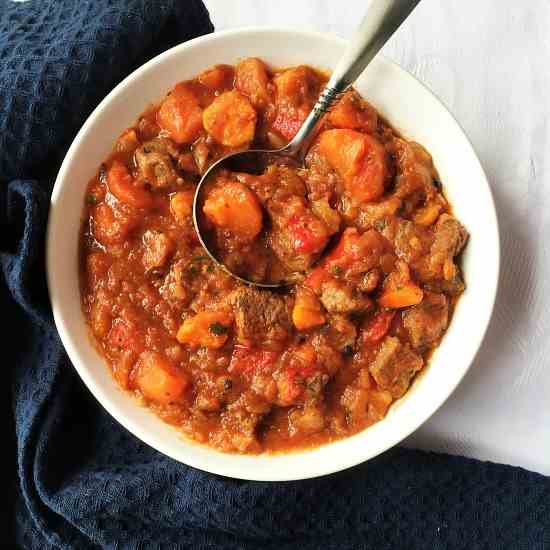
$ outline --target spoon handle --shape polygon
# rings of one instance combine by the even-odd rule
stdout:
[[[321,120],[335,102],[355,81],[371,61],[418,4],[421,0],[371,0],[367,13],[333,72],[331,77],[312,110],[293,139],[284,149],[284,153],[292,155],[304,154],[316,134]]]

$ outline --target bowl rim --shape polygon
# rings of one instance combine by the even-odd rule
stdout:
[[[488,192],[488,214],[495,233],[494,279],[488,282],[486,289],[491,295],[472,349],[476,350],[463,362],[464,366],[434,403],[432,408],[417,417],[414,422],[379,446],[376,452],[365,457],[360,453],[344,456],[336,463],[322,466],[311,464],[310,470],[297,476],[287,473],[244,472],[237,468],[223,466],[223,457],[227,455],[207,446],[208,451],[222,455],[222,464],[219,468],[206,466],[192,457],[186,457],[184,461],[165,445],[153,440],[141,426],[128,415],[120,411],[110,400],[81,359],[77,344],[73,346],[70,330],[62,316],[58,290],[55,280],[55,248],[52,235],[55,226],[62,222],[62,213],[56,210],[55,200],[63,191],[72,158],[80,148],[80,144],[93,122],[113,99],[155,65],[170,57],[198,44],[213,42],[230,36],[264,33],[290,35],[332,42],[341,46],[347,44],[347,40],[331,33],[277,26],[245,26],[221,31],[201,36],[177,45],[159,54],[136,69],[113,88],[89,115],[71,143],[58,172],[51,195],[46,237],[46,263],[47,283],[55,324],[63,345],[74,368],[93,396],[110,415],[136,437],[154,449],[179,462],[210,473],[244,480],[267,481],[285,481],[315,478],[347,469],[372,459],[402,441],[426,422],[452,394],[472,365],[484,339],[491,320],[497,295],[500,271],[500,232],[493,193],[484,169],[467,135],[460,124],[438,96],[413,75],[392,60],[380,53],[377,57],[381,62],[391,66],[404,79],[423,89],[456,126],[477,165]],[[292,452],[292,454],[303,455],[307,462],[309,448]],[[189,444],[198,445],[193,441],[186,439]]]

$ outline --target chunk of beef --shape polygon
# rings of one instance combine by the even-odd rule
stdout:
[[[383,276],[382,272],[380,268],[375,267],[364,274],[359,282],[358,287],[361,291],[368,294],[374,291],[379,285],[382,281]]]
[[[165,139],[155,139],[143,144],[142,146],[135,150],[134,157],[139,174],[139,178],[148,182],[152,187],[165,188],[175,184],[178,177],[172,161],[171,154],[179,155],[177,151],[171,143]]]
[[[418,305],[409,309],[404,311],[402,315],[404,325],[409,335],[413,347],[418,348],[429,345],[437,341],[446,329],[449,321],[449,309],[448,300],[445,295],[425,292],[423,301]]]
[[[375,358],[369,367],[370,372],[380,388],[389,391],[394,398],[399,398],[405,393],[409,386],[412,379],[417,371],[421,370],[423,366],[423,361],[422,357],[410,349],[409,345],[402,345],[398,338],[389,336],[384,339]]]
[[[303,179],[300,176],[295,168],[283,165],[272,164],[267,169],[264,175],[264,177],[270,181],[272,189],[272,197],[276,199],[281,198],[283,201],[286,195],[295,195],[303,198],[306,194],[306,186]]]
[[[430,236],[426,230],[420,226],[415,225],[413,222],[406,220],[399,220],[395,236],[394,243],[395,251],[397,256],[404,261],[409,264],[417,260],[423,255],[427,253],[431,244]]]
[[[327,333],[327,337],[331,345],[340,352],[352,349],[355,344],[357,336],[357,330],[355,325],[343,315],[340,314],[330,315],[329,322],[329,327]]]
[[[252,345],[257,344],[263,347],[267,344],[276,342],[281,343],[288,337],[291,329],[291,318],[287,301],[279,295],[249,287],[240,287],[231,293],[228,299],[234,313],[238,341],[245,345]]]
[[[337,210],[331,207],[328,199],[326,196],[311,202],[312,210],[316,216],[324,222],[330,235],[338,233],[341,223],[341,217]]]
[[[322,284],[320,299],[324,307],[331,313],[336,313],[347,314],[365,312],[372,308],[372,301],[365,295],[357,291],[354,287],[336,279],[330,279]]]
[[[330,273],[340,278],[348,281],[354,285],[358,285],[363,276],[372,269],[381,265],[381,259],[388,251],[387,241],[375,230],[369,230],[361,234],[351,228],[347,228],[344,232],[338,243],[329,255],[326,256],[325,262],[329,272]]]
[[[300,172],[307,185],[310,200],[314,201],[326,197],[333,197],[337,191],[340,184],[339,178],[324,156],[320,154],[318,143],[314,143],[307,153],[305,160],[306,169]]]
[[[360,206],[359,213],[356,221],[357,225],[360,229],[365,229],[374,228],[380,231],[382,231],[386,224],[386,220],[392,219],[392,217],[396,215],[402,204],[402,200],[394,195],[389,195],[388,197],[378,202],[365,203]]]
[[[181,309],[189,304],[193,295],[185,278],[186,262],[180,259],[172,264],[168,273],[159,289],[162,298],[167,302],[175,309]]]
[[[318,399],[306,400],[302,408],[297,408],[290,412],[289,417],[289,432],[291,436],[307,436],[322,431],[325,426],[325,420],[322,401]]]
[[[400,138],[394,137],[392,143],[388,144],[392,152],[397,164],[396,191],[397,196],[404,198],[414,193],[421,192],[427,199],[436,191],[432,183],[436,174],[431,157],[423,147],[416,143],[406,141]]]
[[[272,249],[283,264],[293,271],[304,271],[310,267],[325,247],[329,239],[329,231],[325,223],[313,213],[303,197],[291,194],[286,194],[282,196],[278,195],[266,203],[272,224],[272,229],[270,237]]]
[[[144,253],[142,259],[142,261],[146,271],[162,268],[175,250],[175,244],[164,232],[152,230],[147,230],[143,235],[142,241],[144,246]]]
[[[444,293],[450,296],[458,296],[464,291],[465,285],[459,270],[457,266],[455,266],[456,270],[452,279],[448,281],[443,279],[429,280],[424,284],[424,288],[429,291],[436,293]]]
[[[366,419],[368,398],[368,393],[373,385],[368,369],[362,367],[353,383],[348,385],[342,394],[340,401],[346,412],[347,421],[349,425],[353,425],[361,423]]]
[[[326,333],[320,333],[315,335],[311,342],[316,354],[316,358],[317,366],[330,376],[332,376],[342,367],[343,363],[342,355],[337,349],[335,345],[335,340],[330,336],[336,336],[334,333],[331,335],[331,329]],[[322,375],[321,380],[322,385],[321,388],[313,388],[313,390],[319,392],[327,381],[329,377]],[[342,326],[339,328],[343,331],[340,335],[344,341],[346,336],[351,340],[350,333],[346,334],[344,332],[346,329]],[[348,325],[347,329],[349,332],[350,328]]]
[[[227,407],[226,411],[221,415],[222,435],[225,444],[229,450],[235,450],[239,452],[251,451],[255,448],[259,447],[255,432],[258,424],[264,415],[263,413],[253,412],[248,405],[245,395],[244,395],[236,401]]]
[[[304,181],[295,168],[286,165],[273,163],[269,165],[265,171],[260,174],[240,172],[227,173],[227,178],[234,178],[254,192],[261,203],[265,206],[268,201],[282,202],[284,206],[284,203],[287,197],[291,197],[291,200],[297,200],[301,205],[306,203],[299,199],[305,197],[306,193],[306,189]],[[276,213],[285,209],[274,207]],[[292,199],[295,195],[298,199]]]
[[[453,258],[459,254],[465,245],[468,237],[467,231],[457,219],[448,214],[442,214],[437,221],[435,228],[435,237],[430,252],[430,266],[434,273],[441,273],[446,280],[451,280],[453,273],[447,273],[452,271],[448,266],[453,263]]]
[[[254,373],[252,378],[251,389],[256,393],[264,398],[268,402],[273,403],[277,402],[278,390],[277,384],[273,377],[271,372],[265,372],[261,370]]]

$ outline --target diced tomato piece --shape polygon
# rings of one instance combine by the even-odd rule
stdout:
[[[348,266],[360,257],[360,252],[359,245],[361,236],[359,234],[356,228],[347,228],[343,233],[338,243],[326,258],[327,267],[332,268],[336,266],[344,267]]]
[[[293,246],[296,252],[310,254],[318,252],[324,248],[328,240],[328,236],[326,230],[317,232],[312,229],[313,224],[308,224],[307,220],[302,219],[297,216],[292,216],[288,222],[292,235],[293,233],[294,239]]]
[[[101,203],[93,208],[91,212],[93,236],[101,243],[105,245],[117,244],[125,240],[138,223],[138,218],[129,214],[119,212],[116,216],[113,209],[107,203]]]
[[[331,278],[331,277],[324,265],[320,265],[313,269],[306,278],[303,282],[304,286],[308,287],[317,293],[320,290],[323,283]]]
[[[310,365],[311,366],[294,367],[290,367],[286,370],[290,375],[293,380],[297,377],[306,378],[314,374],[316,370],[315,367]]]
[[[395,311],[380,311],[369,322],[363,333],[364,342],[368,344],[375,344],[382,340],[389,330],[393,319],[395,315]]]
[[[127,322],[122,319],[118,318],[113,323],[108,336],[108,341],[111,346],[118,347],[124,350],[131,350],[139,354],[145,348],[143,338],[139,330],[134,325]]]
[[[311,68],[304,66],[299,66],[284,71],[276,75],[273,80],[276,91],[277,116],[271,126],[282,135],[289,140],[293,138],[308,115],[318,96],[320,83],[318,76]]]
[[[290,141],[297,133],[304,121],[306,117],[301,115],[296,111],[286,111],[280,109],[277,113],[276,117],[271,126],[284,137]]]
[[[277,381],[278,391],[278,404],[281,406],[288,406],[294,404],[296,400],[300,397],[304,390],[303,385],[297,383],[297,375],[293,369],[286,369]]]
[[[342,234],[338,243],[327,255],[317,267],[313,269],[305,280],[303,284],[316,292],[320,290],[323,283],[332,278],[331,271],[337,266],[343,268],[348,266],[358,258],[359,249],[357,245],[360,239],[360,236],[356,228],[347,228]]]
[[[250,374],[270,366],[274,364],[279,355],[277,352],[269,350],[260,350],[241,345],[235,345],[228,371],[245,374]]]
[[[194,156],[191,152],[181,154],[178,158],[178,167],[182,170],[188,172],[192,174],[198,174],[199,172]]]
[[[86,270],[90,287],[94,288],[107,272],[111,262],[109,257],[103,252],[97,251],[91,253],[86,259]]]
[[[279,388],[283,390],[283,395],[278,395],[282,404],[291,404],[303,393],[305,388],[303,382],[307,378],[315,374],[318,370],[317,355],[312,345],[307,343],[301,345],[295,349],[294,354],[289,366],[285,369],[283,383],[279,384]]]

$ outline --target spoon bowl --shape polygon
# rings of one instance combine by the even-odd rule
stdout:
[[[196,189],[193,204],[193,221],[200,242],[209,257],[219,266],[238,280],[249,285],[265,288],[275,288],[288,285],[284,281],[275,283],[250,280],[232,271],[212,250],[206,237],[206,230],[202,212],[205,184],[214,173],[223,167],[240,166],[240,171],[249,172],[261,164],[259,160],[267,155],[293,158],[302,163],[309,146],[319,131],[324,117],[342,94],[348,90],[384,45],[415,8],[421,0],[371,0],[367,14],[361,23],[313,108],[293,139],[285,146],[279,149],[271,150],[254,149],[236,152],[223,157],[211,165],[202,176]]]
[[[247,279],[229,269],[213,250],[207,238],[208,230],[205,226],[204,217],[202,210],[205,199],[205,192],[206,184],[214,174],[224,168],[242,171],[243,165],[248,173],[253,173],[253,168],[259,164],[258,160],[267,155],[283,155],[288,157],[289,155],[285,153],[287,147],[283,148],[278,150],[252,149],[229,154],[219,159],[207,168],[200,181],[195,192],[193,204],[193,222],[198,238],[206,253],[213,262],[233,277],[243,283],[256,286],[262,288],[268,288],[272,289],[284,286],[290,284],[284,281],[280,282],[258,282]]]

